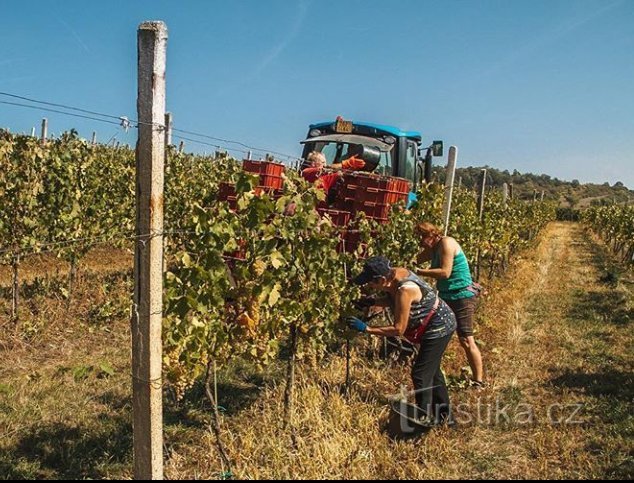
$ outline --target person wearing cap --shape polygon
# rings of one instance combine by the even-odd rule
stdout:
[[[419,262],[431,261],[431,269],[416,270],[419,276],[436,279],[440,297],[446,302],[456,315],[458,325],[457,331],[461,345],[465,351],[472,373],[471,387],[480,390],[485,388],[482,355],[475,340],[474,331],[474,319],[476,304],[476,298],[482,288],[473,282],[468,261],[464,252],[458,242],[453,238],[447,237],[434,225],[430,223],[421,223],[416,228],[417,233],[421,240],[422,251],[419,257]]]
[[[387,258],[379,256],[370,258],[366,261],[362,272],[352,280],[354,284],[365,286],[375,291],[383,292],[386,296],[383,300],[368,298],[362,299],[358,306],[370,307],[375,306],[391,307],[394,315],[394,325],[382,327],[371,327],[361,319],[354,317],[346,319],[350,328],[365,334],[383,337],[404,337],[413,344],[420,344],[419,354],[413,365],[411,374],[415,391],[420,420],[433,426],[452,422],[449,395],[445,379],[441,369],[442,359],[457,325],[454,315],[445,302],[441,300],[431,286],[408,269],[400,267],[393,267]]]

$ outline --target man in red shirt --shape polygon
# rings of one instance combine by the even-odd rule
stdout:
[[[321,188],[327,193],[341,175],[340,173],[329,173],[323,174],[323,171],[326,166],[326,158],[321,152],[314,151],[309,154],[307,159],[311,164],[309,168],[305,168],[301,173],[303,178]]]

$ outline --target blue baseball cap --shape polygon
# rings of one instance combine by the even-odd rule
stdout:
[[[357,285],[364,285],[379,277],[387,277],[390,273],[392,269],[391,263],[386,257],[380,256],[375,256],[366,260],[362,272],[353,279],[352,282]]]

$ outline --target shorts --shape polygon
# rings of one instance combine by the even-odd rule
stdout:
[[[474,328],[476,303],[476,297],[467,298],[451,301],[446,301],[446,302],[452,310],[456,316],[457,322],[457,333],[460,338],[465,338],[474,336]]]

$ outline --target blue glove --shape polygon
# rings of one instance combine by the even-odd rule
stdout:
[[[361,333],[363,333],[367,332],[368,326],[366,323],[359,319],[355,317],[347,317],[346,321],[350,329],[355,330]]]

